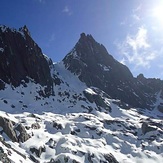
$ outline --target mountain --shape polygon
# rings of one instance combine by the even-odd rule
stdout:
[[[41,50],[31,37],[29,31],[26,26],[25,26],[21,28],[17,31],[16,29],[9,29],[11,28],[5,26],[1,26],[0,29],[0,62],[0,80],[1,78],[0,87],[2,89],[4,89],[4,83],[7,83],[12,85],[15,87],[19,86],[23,81],[27,82],[31,79],[32,79],[37,83],[41,84],[42,86],[46,86],[46,95],[48,95],[52,94],[53,81],[52,80],[50,72],[49,64],[44,55],[43,55]]]
[[[141,78],[134,78],[132,74],[128,68],[113,58],[107,51],[105,47],[101,44],[97,43],[91,35],[86,35],[82,32],[80,39],[72,50],[63,60],[66,68],[79,77],[79,78],[83,83],[84,81],[89,88],[91,86],[99,88],[107,93],[111,98],[118,99],[132,106],[132,107],[136,107],[151,108],[151,105],[156,102],[155,96],[158,92],[162,91],[163,85],[163,81],[156,79],[152,79],[154,80],[149,79],[141,80]]]
[[[18,30],[4,26],[0,26],[0,162],[9,163],[29,163],[33,162],[40,163],[116,163],[125,163],[159,163],[163,162],[163,153],[163,100],[162,85],[163,81],[159,79],[147,79],[141,74],[135,78],[127,67],[114,59],[107,51],[104,46],[96,42],[92,36],[82,33],[79,40],[71,52],[66,55],[62,62],[55,63],[42,53],[41,49],[32,38],[26,25]]]

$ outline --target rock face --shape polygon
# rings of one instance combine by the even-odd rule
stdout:
[[[18,30],[14,29],[11,29],[5,26],[0,26],[0,89],[4,89],[4,83],[12,84],[15,87],[19,86],[23,80],[27,83],[31,77],[35,82],[40,84],[43,86],[47,86],[45,90],[46,91],[46,95],[48,95],[52,94],[52,88],[53,84],[50,72],[49,64],[38,45],[35,43],[31,37],[29,32],[26,26],[23,27]]]
[[[19,142],[23,142],[27,141],[30,137],[29,133],[28,135],[27,133],[24,126],[21,124],[20,124],[14,129],[18,131],[19,131],[20,134],[18,136],[18,140]]]
[[[30,150],[31,152],[36,154],[37,157],[40,157],[43,151],[44,153],[46,150],[46,148],[44,147],[39,147],[39,149],[34,148],[30,148]]]
[[[142,133],[145,134],[148,132],[153,131],[157,130],[156,129],[156,128],[149,126],[149,124],[145,122],[143,122],[141,129],[142,129]]]
[[[144,107],[148,108],[150,104],[152,104],[155,100],[154,94],[162,88],[163,82],[159,80],[159,81],[155,79],[151,80],[145,79],[147,80],[143,83],[140,78],[134,78],[132,74],[128,68],[124,65],[115,60],[107,51],[105,47],[101,44],[97,43],[91,35],[85,35],[83,32],[79,40],[73,49],[63,60],[64,64],[65,64],[66,68],[78,76],[80,80],[86,83],[88,87],[93,86],[99,88],[104,91],[110,96],[115,99],[119,99],[126,103],[127,103],[135,107]]]
[[[124,102],[134,107],[149,108],[153,105],[156,100],[156,93],[162,90],[162,98],[163,96],[163,81],[156,79],[147,79],[141,74],[135,79],[129,69],[124,65],[115,60],[107,51],[105,47],[101,44],[97,43],[91,35],[85,35],[83,32],[79,40],[73,49],[63,60],[63,62],[68,70],[77,75],[82,82],[85,82],[88,87],[96,87],[103,91],[107,94],[112,98],[121,100],[123,104]],[[63,82],[57,77],[57,74],[51,75],[51,71],[54,67],[52,61],[43,55],[41,50],[31,37],[30,33],[26,26],[18,30],[9,28],[5,26],[0,26],[0,90],[5,88],[5,83],[10,84],[15,87],[33,80],[43,86],[45,86],[43,91],[39,91],[39,94],[46,97],[54,94],[53,90],[53,85],[59,85]],[[158,107],[159,112],[163,112],[161,103]],[[97,103],[97,100],[94,96],[94,99]]]
[[[28,133],[27,135],[27,133],[24,126],[22,124],[18,124],[15,128],[14,124],[15,126],[14,122],[13,122],[10,120],[4,117],[1,117],[0,115],[0,127],[1,127],[4,129],[0,132],[4,133],[3,132],[14,142],[23,142],[27,141],[30,137]],[[19,135],[18,136],[16,131],[19,131]]]
[[[18,142],[17,136],[15,130],[14,131],[14,126],[12,122],[12,121],[9,120],[9,119],[2,117],[0,117],[0,127],[4,128],[3,129],[3,133],[4,131],[8,137],[14,142]]]
[[[4,151],[2,147],[0,147],[0,162],[2,162],[3,163],[3,162],[7,163],[11,163],[11,160],[8,158],[6,153],[4,153]]]

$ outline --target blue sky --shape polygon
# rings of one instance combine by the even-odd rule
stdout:
[[[0,11],[0,23],[12,27],[17,28],[27,25],[33,38],[42,49],[43,53],[50,57],[54,62],[61,61],[64,57],[73,47],[80,37],[80,33],[84,32],[93,36],[97,42],[102,43],[107,49],[110,54],[116,59],[129,67],[134,76],[136,76],[140,73],[143,73],[145,77],[154,77],[163,79],[163,17],[162,19],[163,11],[163,0],[1,0]]]

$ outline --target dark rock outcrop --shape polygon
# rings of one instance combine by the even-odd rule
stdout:
[[[147,79],[142,81],[140,75],[138,78],[134,78],[132,74],[128,68],[124,65],[115,60],[107,51],[105,47],[101,44],[97,43],[91,35],[85,35],[83,32],[79,40],[73,49],[63,60],[65,67],[73,73],[77,75],[81,81],[85,82],[89,87],[91,86],[96,87],[106,92],[111,98],[118,99],[134,107],[150,108],[153,103],[156,99],[155,96],[156,92],[160,91],[163,87],[163,83],[161,80],[153,79]]]
[[[151,118],[147,118],[149,119],[144,120],[140,123],[142,123],[141,129],[143,134],[146,134],[147,132],[159,130],[162,132],[163,126],[162,120],[161,122],[157,121],[159,122],[155,121],[154,122]]]
[[[18,124],[16,127],[16,124],[10,120],[4,117],[1,117],[0,115],[0,127],[1,127],[4,129],[0,132],[4,132],[13,142],[23,142],[27,141],[30,137],[29,133],[28,135],[27,133],[24,126],[22,124]],[[16,130],[19,131],[19,135],[18,136]]]
[[[21,124],[20,124],[14,129],[18,131],[19,131],[20,134],[18,136],[18,140],[19,142],[23,142],[27,141],[30,137],[30,136],[26,131],[25,127]]]
[[[107,162],[112,163],[118,163],[118,162],[114,156],[110,153],[109,154],[105,154],[104,157],[105,158]]]
[[[32,129],[40,129],[42,127],[38,124],[40,123],[35,122],[37,123],[33,123],[31,126]]]
[[[32,148],[30,148],[30,150],[31,152],[36,154],[37,157],[40,157],[43,151],[44,153],[46,150],[46,148],[44,147],[39,147],[39,149],[37,149],[34,147]]]
[[[5,163],[11,163],[12,162],[8,157],[6,153],[4,153],[4,151],[2,147],[0,147],[0,162]]]
[[[6,118],[0,116],[0,125],[3,129],[3,133],[4,131],[8,137],[14,142],[18,142],[18,139],[16,133],[14,129],[14,126],[12,121]]]
[[[9,28],[5,26],[0,26],[0,89],[4,89],[4,83],[12,84],[15,88],[16,87],[20,85],[22,81],[29,82],[30,78],[31,79],[43,86],[46,86],[45,91],[45,95],[48,96],[53,93],[53,81],[51,77],[50,71],[49,64],[50,63],[42,53],[41,49],[39,47],[34,41],[31,37],[29,31],[26,26],[23,27],[18,30]]]
[[[163,113],[163,105],[162,104],[157,107],[160,112]]]
[[[151,126],[146,122],[143,122],[141,129],[142,129],[142,133],[145,134],[148,132],[153,131],[155,131],[157,129]]]
[[[85,96],[88,100],[88,101],[92,103],[95,102],[95,105],[96,103],[97,107],[101,107],[105,109],[110,111],[111,113],[111,109],[110,106],[109,106],[105,103],[103,98],[98,94],[94,93],[96,94],[92,94],[86,91],[83,92]]]

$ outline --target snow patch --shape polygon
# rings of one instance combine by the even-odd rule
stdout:
[[[4,49],[2,48],[0,48],[0,52],[4,52]]]
[[[110,66],[106,66],[101,64],[97,64],[102,68],[103,68],[104,71],[110,71],[111,67]]]

